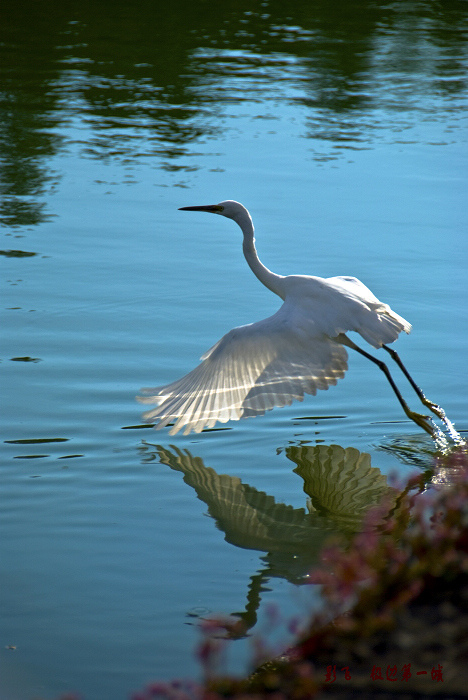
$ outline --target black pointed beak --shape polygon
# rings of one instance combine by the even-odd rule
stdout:
[[[222,209],[220,206],[216,205],[207,205],[205,206],[191,206],[179,208],[179,210],[190,211],[202,211],[212,213],[219,213]]]

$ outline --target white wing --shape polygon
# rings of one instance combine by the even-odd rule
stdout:
[[[315,333],[310,326],[306,329],[292,319],[286,302],[276,314],[259,322],[235,328],[228,333],[202,357],[202,363],[181,379],[162,387],[142,390],[145,395],[137,398],[143,403],[158,405],[143,415],[147,422],[157,422],[158,429],[174,423],[169,434],[175,434],[183,428],[185,434],[214,426],[217,421],[224,422],[261,414],[270,409],[291,404],[293,400],[303,400],[305,393],[314,395],[318,389],[326,389],[343,377],[347,367],[347,353],[343,346],[324,335]]]
[[[297,319],[297,323],[301,325],[307,324],[313,327],[315,336],[322,334],[334,338],[349,331],[356,331],[369,343],[376,348],[396,340],[401,331],[410,332],[411,326],[406,320],[394,312],[387,304],[383,303],[358,279],[351,277],[338,277],[324,278],[309,276],[292,275],[284,278],[285,293],[291,316]]]
[[[343,303],[335,305],[347,314],[343,321],[343,328],[341,332],[351,330],[358,332],[364,339],[374,347],[378,348],[385,344],[394,342],[402,331],[408,334],[411,330],[411,324],[391,309],[390,306],[380,301],[361,281],[354,277],[339,277],[326,278],[328,288],[337,291]]]

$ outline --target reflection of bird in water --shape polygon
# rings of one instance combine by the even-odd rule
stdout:
[[[351,535],[360,529],[364,517],[368,509],[385,501],[390,509],[394,504],[398,492],[388,486],[386,477],[376,468],[371,466],[370,455],[351,448],[344,449],[338,445],[292,446],[286,449],[286,456],[297,465],[294,470],[303,480],[303,489],[309,498],[307,510],[276,501],[274,497],[243,483],[238,477],[217,473],[214,469],[205,466],[201,458],[195,457],[187,450],[154,446],[160,462],[183,474],[185,482],[193,488],[199,499],[207,504],[209,513],[230,544],[247,549],[257,550],[264,553],[260,570],[253,574],[250,581],[245,611],[236,614],[249,628],[255,624],[258,607],[267,581],[272,577],[283,578],[295,584],[308,583],[307,573],[319,562],[319,556],[324,543],[331,534]],[[153,446],[146,444],[147,450]]]
[[[396,352],[385,345],[396,340],[401,331],[409,332],[411,327],[409,323],[376,298],[364,284],[354,277],[323,278],[303,275],[281,276],[270,271],[259,261],[254,242],[254,228],[249,212],[241,203],[228,200],[215,205],[183,207],[184,210],[212,212],[233,219],[241,228],[244,236],[243,251],[250,268],[262,283],[284,301],[281,308],[269,318],[233,329],[203,355],[201,364],[181,379],[165,386],[143,390],[145,395],[138,400],[158,406],[144,414],[146,421],[157,421],[157,429],[173,423],[171,434],[184,430],[184,434],[212,427],[217,421],[224,422],[262,414],[276,406],[290,405],[293,400],[303,400],[304,394],[316,394],[317,389],[326,389],[343,377],[347,367],[347,353],[344,346],[351,348],[372,361],[383,371],[406,414],[429,434],[440,437],[440,431],[428,418],[410,410],[393,380],[386,364],[364,351],[344,334],[348,331],[355,331],[374,348],[384,348],[404,373],[422,402],[451,428],[442,410],[427,399],[408,373]]]

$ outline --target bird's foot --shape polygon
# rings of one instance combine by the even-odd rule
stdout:
[[[444,425],[450,437],[455,443],[460,445],[465,444],[465,442],[458,432],[457,432],[452,423],[448,418],[443,408],[424,397],[423,404],[429,408],[441,421]],[[439,435],[438,430],[436,430],[436,435]]]
[[[448,443],[446,437],[442,431],[429,416],[424,416],[408,409],[406,412],[407,416],[429,434],[434,441],[439,450],[443,451],[447,449]]]
[[[438,405],[428,399],[424,396],[424,397],[425,398],[421,399],[423,404],[441,420],[445,420],[446,416],[446,415],[443,409]]]
[[[438,435],[438,431],[435,426],[432,422],[430,417],[419,414],[410,410],[406,411],[407,416],[428,433],[431,437],[435,439]]]

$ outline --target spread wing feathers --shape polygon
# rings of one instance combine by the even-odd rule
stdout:
[[[184,429],[184,434],[213,427],[217,421],[221,422],[259,415],[270,409],[291,404],[293,400],[303,401],[304,394],[315,394],[318,389],[326,389],[343,377],[347,367],[347,353],[343,346],[322,334],[317,337],[292,324],[282,307],[276,314],[259,322],[235,328],[228,333],[202,357],[202,363],[181,379],[162,387],[141,390],[146,395],[138,397],[139,402],[158,405],[144,414],[144,419],[149,422],[156,422],[158,430],[174,422],[170,435]]]
[[[339,293],[342,300],[347,299],[348,304],[342,304],[341,308],[346,312],[346,320],[343,319],[343,331],[352,330],[357,332],[372,346],[378,348],[385,344],[395,341],[401,332],[409,333],[411,329],[411,324],[391,309],[389,305],[382,302],[359,280],[353,277],[340,277],[332,277],[326,280],[328,286]],[[348,309],[349,303],[354,307]]]

